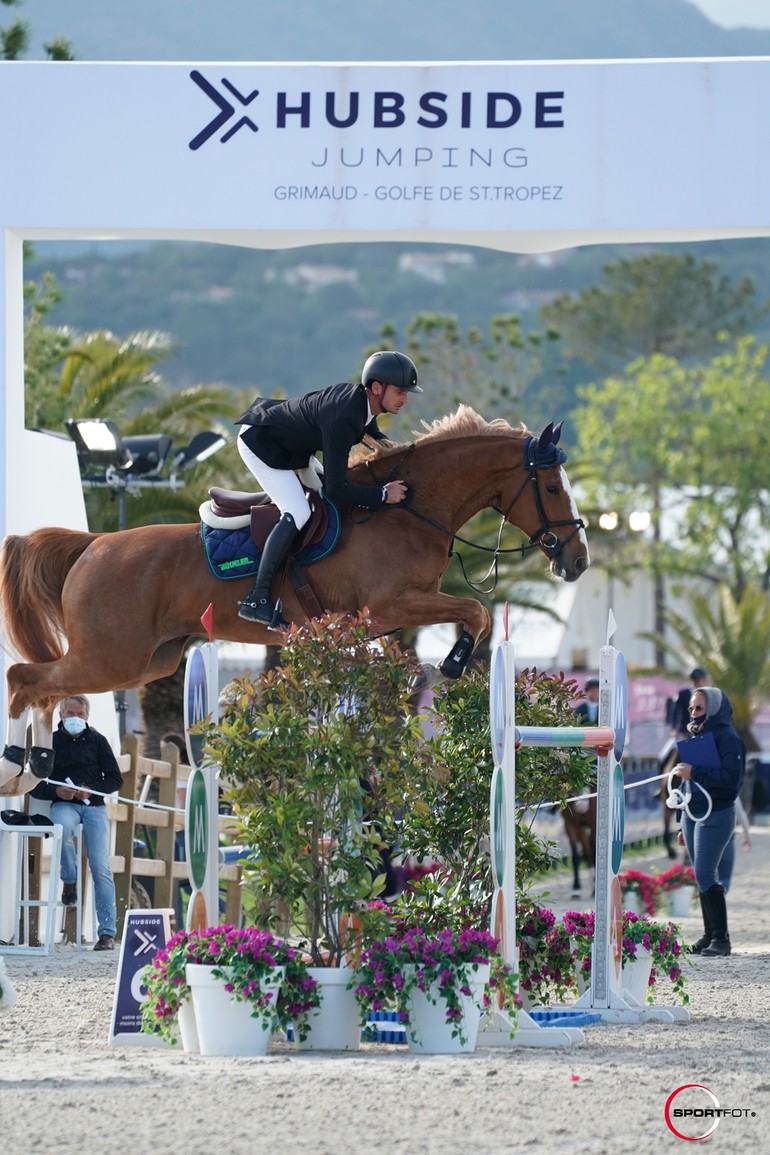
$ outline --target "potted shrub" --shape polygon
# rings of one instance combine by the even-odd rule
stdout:
[[[642,956],[649,953],[649,969],[644,972],[648,977],[643,1001],[651,1001],[660,979],[664,978],[671,982],[675,996],[683,1006],[690,1002],[686,990],[686,977],[683,972],[682,965],[687,949],[682,942],[677,926],[671,922],[658,922],[645,915],[639,916],[629,911],[623,911],[622,967],[630,969],[640,963]],[[578,969],[586,985],[590,982],[594,925],[594,912],[567,911],[563,918],[563,924],[573,944],[573,953]]]
[[[680,863],[676,863],[666,871],[657,876],[657,884],[660,891],[665,897],[668,905],[669,913],[676,917],[686,917],[697,892],[697,886],[693,866]]]
[[[592,952],[595,929],[595,913],[592,909],[588,911],[567,911],[563,917],[562,922],[570,941],[576,976],[577,991],[578,995],[582,995],[590,983],[591,977]]]
[[[322,989],[321,1013],[336,1004],[331,1023],[344,1029],[337,1047],[356,1048],[360,1037],[355,999],[348,989],[350,957],[355,953],[360,929],[353,916],[361,904],[389,890],[389,852],[398,840],[398,815],[403,806],[410,777],[419,771],[422,733],[409,705],[416,665],[391,638],[370,639],[374,629],[366,616],[329,615],[286,631],[280,666],[254,679],[232,682],[218,729],[208,731],[207,753],[220,765],[243,841],[259,850],[244,867],[245,902],[261,921],[298,944]],[[319,1014],[312,1016],[306,1046],[335,1046]]]
[[[421,1053],[448,1053],[474,1050],[482,1010],[496,1002],[514,1021],[517,1007],[516,975],[501,959],[498,940],[487,931],[471,927],[425,926],[421,913],[417,923],[376,903],[364,914],[365,940],[354,967],[354,992],[361,1009],[361,1020],[365,1025],[368,1012],[397,1007],[400,1020],[406,1024],[409,1048]],[[372,911],[383,916],[373,923],[370,916]]]
[[[674,993],[683,1006],[690,1001],[685,989],[686,979],[681,966],[687,950],[680,940],[678,927],[672,922],[659,922],[644,916],[638,916],[630,912],[623,912],[623,940],[622,955],[623,965],[638,963],[642,952],[650,954],[650,968],[646,1000],[651,1003],[659,977],[665,977],[671,982]]]
[[[632,910],[636,914],[644,913],[650,916],[654,916],[660,903],[661,894],[657,877],[645,873],[641,871],[629,869],[618,874],[618,880],[623,898],[624,909]]]
[[[145,969],[143,982],[147,994],[141,1006],[143,1032],[159,1035],[173,1046],[181,1033],[185,1049],[198,1049],[192,1038],[194,1034],[203,1054],[265,1053],[270,1032],[291,1022],[301,1037],[308,1031],[308,1015],[320,1003],[317,988],[299,952],[267,931],[224,925],[199,931],[178,931]],[[212,999],[213,1023],[205,1022],[205,1009],[196,998],[196,987],[204,983],[215,992]],[[195,1002],[195,1022],[184,1022],[185,1009]],[[235,1027],[230,1039],[219,1038],[218,1027]],[[256,1020],[255,1029],[250,1029],[249,1019]]]
[[[552,1003],[560,1003],[576,993],[575,960],[569,932],[563,922],[557,922],[554,912],[532,900],[519,897],[517,904],[517,942],[519,953],[519,979],[521,996],[525,1006],[548,1006]]]

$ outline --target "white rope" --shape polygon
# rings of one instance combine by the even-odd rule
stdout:
[[[182,808],[173,807],[150,801],[142,801],[138,799],[130,799],[126,797],[100,791],[82,786],[77,786],[75,789],[110,800],[138,807],[146,807],[183,815],[186,811]],[[38,780],[53,786],[61,786],[66,784],[59,781],[52,780],[48,778],[42,778]]]
[[[564,800],[552,802],[542,802],[537,804],[534,809],[562,807],[572,803],[585,800],[589,800],[598,796],[598,791],[573,797]],[[624,791],[638,788],[663,779],[668,776],[665,772],[642,780],[638,782],[632,783],[624,784]]]

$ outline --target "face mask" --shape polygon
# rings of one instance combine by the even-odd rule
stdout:
[[[72,736],[76,736],[84,732],[87,724],[85,720],[79,717],[69,717],[62,721],[64,729]]]

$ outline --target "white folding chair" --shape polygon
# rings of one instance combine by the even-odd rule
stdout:
[[[48,954],[52,952],[56,931],[56,912],[60,904],[58,897],[63,828],[58,824],[50,825],[21,825],[5,822],[0,814],[0,846],[10,838],[12,847],[13,877],[13,939],[11,943],[2,947],[3,953]],[[51,850],[47,893],[45,897],[31,898],[30,886],[29,851],[31,838],[39,839],[41,858],[49,838]],[[35,908],[38,912],[38,944],[31,944],[31,912]]]

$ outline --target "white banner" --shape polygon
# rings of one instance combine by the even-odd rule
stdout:
[[[299,243],[308,233],[345,234],[347,238],[434,233],[496,244],[510,232],[549,233],[554,248],[579,231],[583,242],[592,235],[632,230],[759,230],[770,225],[769,59],[456,64],[183,64],[5,63],[0,71],[0,146],[8,179],[0,182],[0,223],[23,231],[78,230],[79,236],[128,230],[167,236],[222,230],[275,234],[267,244]]]

